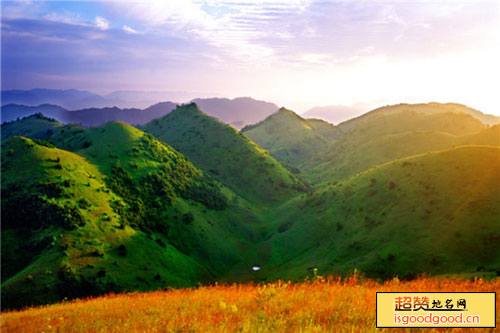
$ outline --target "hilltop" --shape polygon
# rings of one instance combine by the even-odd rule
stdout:
[[[196,104],[192,103],[177,108],[171,113],[144,126],[143,129],[163,141],[167,143],[185,155],[204,171],[212,175],[223,184],[234,190],[237,194],[250,201],[268,204],[287,199],[298,194],[300,190],[305,189],[305,185],[267,152],[248,139],[245,135],[200,111]]]
[[[23,136],[35,139],[45,139],[50,136],[63,125],[54,119],[53,118],[49,118],[38,112],[37,114],[31,115],[18,120],[2,124],[1,129],[1,140],[4,141],[9,138],[15,136]]]
[[[342,122],[339,126],[345,133],[352,129],[356,128],[363,122],[372,120],[374,118],[386,115],[405,114],[413,113],[431,115],[436,115],[447,113],[469,115],[480,121],[485,125],[495,125],[500,123],[500,117],[492,115],[484,114],[479,111],[464,105],[455,103],[434,103],[407,104],[405,103],[381,107],[366,113],[358,117]]]
[[[307,120],[299,116],[292,111],[282,108],[258,124],[247,126],[241,130],[242,132],[261,147],[267,150],[277,159],[295,167],[323,149],[327,145],[332,143],[341,138],[343,133],[332,125],[321,120]]]

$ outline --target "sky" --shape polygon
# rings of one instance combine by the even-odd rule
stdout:
[[[1,0],[1,82],[3,90],[42,88],[65,89],[74,88],[104,94],[119,90],[181,92],[190,97],[229,97],[248,96],[273,102],[301,113],[315,106],[334,105],[365,105],[371,107],[404,102],[459,102],[488,113],[500,115],[500,65],[500,1],[329,1],[291,0],[254,1],[238,0],[90,1],[7,1]]]

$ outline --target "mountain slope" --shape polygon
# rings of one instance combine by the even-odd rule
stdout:
[[[269,151],[274,157],[283,162],[295,167],[309,158],[318,152],[326,146],[342,136],[342,133],[332,125],[320,120],[314,120],[310,121],[302,118],[293,112],[282,107],[280,110],[256,125],[251,125],[242,129],[242,132],[261,147]]]
[[[55,144],[74,152],[54,148],[49,142],[15,137],[2,144],[2,258],[2,307],[12,307],[49,302],[68,297],[79,297],[113,291],[134,290],[149,290],[157,288],[187,286],[213,281],[241,260],[242,251],[252,242],[261,238],[259,234],[260,217],[238,202],[245,202],[199,170],[181,154],[147,134],[123,123],[110,123],[99,128],[85,129],[69,126],[62,127],[48,138]],[[25,228],[19,221],[28,224]]]
[[[464,115],[469,115],[480,121],[485,125],[494,125],[500,123],[500,117],[492,115],[484,114],[479,111],[461,104],[451,103],[429,103],[425,104],[400,104],[381,107],[364,114],[360,116],[346,121],[338,125],[342,131],[347,132],[360,126],[360,124],[378,117],[386,115],[390,115],[403,114],[403,115],[415,113],[419,114],[432,115],[436,116],[440,114],[450,113]],[[449,124],[450,128],[453,124]]]
[[[268,204],[277,201],[283,200],[297,194],[298,190],[304,187],[303,183],[293,175],[271,156],[252,142],[243,134],[239,133],[232,128],[209,116],[200,111],[195,103],[179,107],[171,113],[144,126],[144,130],[151,133],[161,140],[167,143],[191,159],[195,164],[243,197],[251,201]]]
[[[276,222],[268,232],[274,237],[255,246],[262,252],[260,256],[246,258],[250,262],[255,261],[262,267],[259,278],[304,278],[314,266],[321,274],[330,272],[347,273],[355,268],[373,277],[389,278],[395,275],[408,278],[421,274],[468,273],[475,274],[479,271],[497,272],[500,266],[500,147],[482,146],[466,146],[438,152],[430,153],[390,162],[318,191],[311,195],[304,195],[285,204],[275,212]]]
[[[341,139],[325,148],[299,166],[306,178],[314,183],[322,183],[333,182],[366,170],[377,165],[396,159],[432,151],[446,149],[465,144],[482,144],[482,142],[475,141],[471,138],[489,127],[469,114],[444,112],[424,113],[404,109],[400,112],[393,112],[377,114],[355,122],[347,127],[337,126],[347,132]],[[471,136],[470,140],[458,138]]]
[[[187,285],[209,278],[210,274],[203,266],[171,245],[162,234],[148,235],[124,223],[117,208],[127,204],[108,187],[106,178],[97,168],[78,155],[55,148],[44,142],[38,143],[26,138],[15,137],[2,144],[2,304],[4,308],[43,303],[59,300],[65,297],[80,297],[112,291],[146,289],[167,285]]]
[[[500,146],[500,125],[494,125],[475,133],[467,135],[457,138],[457,144],[468,145],[487,145]]]

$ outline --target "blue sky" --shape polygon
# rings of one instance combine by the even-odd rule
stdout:
[[[183,91],[195,96],[248,96],[268,100],[301,112],[314,106],[364,103],[372,107],[384,104],[406,102],[450,101],[464,103],[490,113],[500,114],[500,103],[498,99],[500,46],[500,10],[498,1],[278,1],[211,0],[127,1],[2,1],[1,27],[2,37],[2,89],[58,88],[74,88],[103,93],[119,90]]]

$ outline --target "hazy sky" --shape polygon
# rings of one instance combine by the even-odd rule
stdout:
[[[254,1],[173,0],[155,1],[7,1],[1,0],[2,89],[75,88],[100,93],[122,90],[186,91],[195,95],[232,97],[249,96],[274,102],[300,112],[314,106],[365,103],[372,106],[403,102],[460,102],[489,113],[500,114],[500,1]]]

